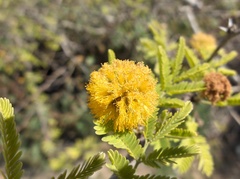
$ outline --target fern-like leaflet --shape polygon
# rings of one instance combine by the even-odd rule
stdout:
[[[102,141],[107,142],[111,145],[112,145],[117,148],[121,148],[127,150],[130,156],[131,156],[135,159],[137,159],[141,156],[143,152],[143,148],[142,147],[139,143],[139,141],[134,133],[126,132],[124,133],[117,133],[112,135],[106,136],[102,138]]]
[[[91,157],[85,162],[81,165],[79,165],[73,168],[69,174],[67,176],[67,171],[65,171],[60,175],[56,178],[59,179],[75,179],[77,178],[86,179],[90,176],[96,171],[102,168],[102,167],[105,163],[105,154],[103,153],[99,153],[92,157]],[[52,179],[55,179],[53,176]]]
[[[199,152],[197,147],[195,146],[188,147],[182,146],[180,147],[172,147],[163,149],[163,148],[154,151],[149,154],[143,161],[145,164],[150,166],[159,168],[160,166],[160,164],[166,165],[170,163],[176,163],[173,159],[177,158],[181,158],[193,156],[198,154]]]
[[[227,99],[228,106],[229,105],[236,106],[240,105],[240,93],[236,94]]]
[[[94,120],[95,127],[94,125],[95,133],[98,135],[104,135],[108,133],[109,131],[107,127],[105,126],[107,125],[102,125],[101,123],[96,120],[95,122]]]
[[[161,101],[160,99],[159,104],[160,108],[161,106],[165,107],[174,108],[178,108],[183,107],[185,103],[184,102],[184,101],[177,98],[169,98],[161,97]]]
[[[172,79],[171,68],[170,63],[165,51],[164,51],[163,47],[159,46],[158,49],[158,55],[159,65],[160,79],[161,89],[164,90],[167,86],[172,84]]]
[[[221,73],[226,76],[233,76],[237,74],[238,73],[234,70],[223,67],[220,67],[220,69],[219,67],[217,71],[220,73]]]
[[[197,133],[194,131],[193,131],[186,129],[180,128],[176,128],[174,129],[167,135],[166,136],[166,137],[178,139],[182,139],[192,137],[197,136]]]
[[[177,169],[180,173],[184,173],[188,171],[192,165],[193,162],[195,158],[192,156],[191,157],[179,158],[175,160],[176,162],[173,167]]]
[[[169,134],[169,133],[183,122],[184,122],[185,117],[187,117],[192,110],[193,107],[191,102],[189,101],[187,102],[186,102],[184,106],[181,108],[172,116],[168,114],[165,114],[169,116],[169,117],[164,118],[160,127],[156,132],[154,140],[156,140],[164,137]]]
[[[182,94],[185,93],[201,91],[205,89],[205,83],[203,81],[193,82],[181,81],[183,82],[176,83],[172,85],[167,87],[166,89],[166,93],[170,95]]]
[[[184,38],[180,37],[179,41],[177,54],[175,60],[174,60],[172,69],[173,77],[174,78],[178,76],[182,67],[182,63],[184,58],[185,52],[185,42]]]
[[[189,79],[196,79],[196,77],[200,76],[201,79],[203,75],[203,74],[206,70],[210,68],[210,65],[208,63],[204,63],[204,64],[197,65],[192,68],[188,69],[190,70],[184,71],[178,76],[174,78],[174,82],[177,82]]]
[[[155,118],[149,118],[147,122],[147,125],[145,126],[144,135],[146,140],[151,141],[153,139],[155,130],[156,120]]]
[[[3,154],[5,162],[5,165],[6,175],[3,174],[3,171],[2,173],[4,176],[4,178],[13,179],[20,179],[23,173],[22,167],[22,163],[20,160],[22,153],[19,149],[21,144],[20,142],[19,135],[16,129],[16,125],[14,119],[14,111],[12,106],[9,100],[5,98],[0,98],[0,130],[2,138]]]
[[[211,66],[216,67],[214,68],[222,66],[226,64],[232,60],[237,56],[237,52],[235,51],[233,51],[231,52],[220,59],[221,60],[216,61],[212,61],[210,62]]]
[[[187,47],[185,47],[185,56],[190,67],[192,68],[197,65],[200,64],[200,60],[199,60],[191,49]]]
[[[212,156],[209,151],[210,147],[205,138],[204,137],[199,135],[199,136],[194,137],[182,140],[181,142],[181,146],[190,145],[197,145],[199,153],[198,157],[199,159],[199,164],[198,169],[208,176],[209,176],[212,174],[214,167],[213,160]],[[179,169],[179,170],[183,172],[187,171],[190,167],[193,161],[193,159],[189,158],[181,158],[176,160],[176,162],[178,162],[175,167]],[[183,164],[184,166],[180,165]]]
[[[107,164],[106,166],[110,169],[117,175],[119,179],[133,178],[134,172],[135,174],[135,170],[129,163],[129,161],[116,150],[115,151],[111,150],[108,151],[109,159],[111,162],[111,164]]]

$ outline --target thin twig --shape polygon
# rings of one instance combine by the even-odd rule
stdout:
[[[222,47],[226,45],[229,40],[236,36],[240,34],[240,32],[236,33],[228,33],[221,42],[211,55],[211,56],[205,61],[210,62]]]
[[[228,33],[226,35],[224,38],[218,46],[211,55],[206,61],[209,62],[213,59],[214,55],[215,57],[216,55],[221,48],[226,45],[229,40],[236,36],[240,34],[240,30],[236,24],[234,24],[232,19],[230,18],[228,21],[228,27],[221,27],[219,28]]]

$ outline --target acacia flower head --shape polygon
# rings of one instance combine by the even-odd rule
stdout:
[[[215,37],[211,35],[201,32],[194,34],[190,40],[190,43],[193,48],[198,52],[200,53],[200,54],[203,58],[207,58],[215,49],[217,45],[217,43]]]
[[[113,124],[113,130],[118,132],[122,132],[126,130],[131,130],[136,128],[140,125],[145,125],[147,120],[156,110],[158,102],[158,95],[156,91],[156,84],[157,82],[154,78],[150,69],[141,62],[137,63],[133,61],[125,60],[119,60],[115,59],[111,64],[105,62],[100,69],[91,73],[89,83],[86,87],[89,94],[89,100],[88,105],[91,111],[94,115],[96,119],[102,123],[107,125],[109,122]]]
[[[219,101],[223,101],[227,99],[230,95],[231,91],[231,85],[229,81],[225,76],[220,73],[214,72],[208,73],[210,74],[205,75],[204,80],[206,88],[205,92],[204,90],[203,92],[203,96],[213,103],[213,104]]]

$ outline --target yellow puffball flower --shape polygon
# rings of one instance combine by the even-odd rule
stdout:
[[[91,73],[89,83],[86,87],[89,94],[89,101],[88,105],[91,111],[94,115],[97,120],[106,125],[110,122],[113,124],[113,130],[119,132],[123,132],[126,130],[131,130],[136,128],[140,125],[144,126],[146,122],[157,109],[158,99],[158,95],[156,91],[156,84],[157,82],[153,76],[151,70],[141,62],[137,63],[133,61],[125,60],[119,60],[115,59],[111,64],[105,62],[100,69]]]
[[[204,32],[200,32],[195,34],[194,34],[190,40],[190,43],[193,48],[199,52],[201,56],[205,59],[214,51],[217,45],[217,43],[215,37],[211,35],[203,33]]]

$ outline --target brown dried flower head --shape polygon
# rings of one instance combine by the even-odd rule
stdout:
[[[231,85],[229,81],[225,76],[220,73],[214,72],[212,72],[206,75],[205,74],[204,80],[206,88],[205,92],[204,90],[203,92],[203,96],[214,104],[219,101],[223,101],[227,99],[230,95],[231,91]]]

